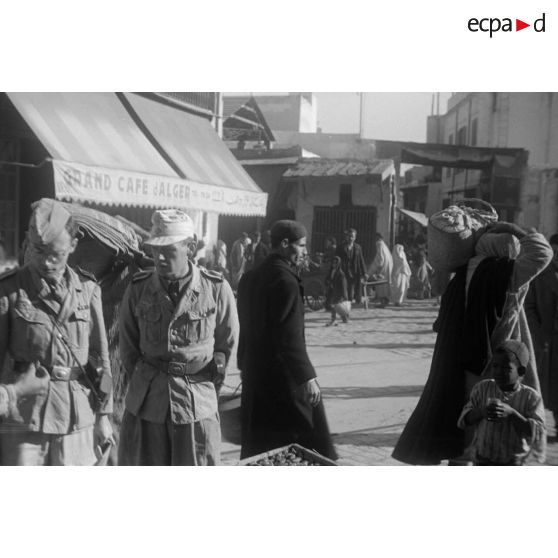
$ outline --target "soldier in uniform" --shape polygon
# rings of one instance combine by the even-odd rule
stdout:
[[[77,228],[68,211],[53,200],[44,199],[33,204],[28,236],[28,253],[25,267],[6,273],[0,281],[0,365],[7,363],[8,376],[16,376],[27,371],[31,365],[44,368],[50,376],[47,394],[20,399],[18,406],[18,419],[11,429],[7,425],[2,436],[2,457],[4,465],[92,465],[96,462],[95,447],[112,439],[112,430],[108,416],[112,411],[112,398],[108,397],[103,405],[97,410],[91,394],[91,386],[82,373],[90,358],[95,360],[99,382],[109,391],[112,383],[109,362],[108,347],[101,306],[101,290],[92,277],[67,265],[68,257],[77,247]]]
[[[140,272],[135,275],[124,297],[120,318],[120,353],[125,372],[130,377],[120,438],[119,465],[215,465],[219,463],[221,434],[217,406],[216,386],[223,380],[226,365],[238,336],[238,320],[235,301],[231,288],[221,275],[195,266],[191,260],[196,248],[193,221],[184,213],[177,210],[160,210],[153,213],[151,237],[146,243],[152,248],[156,269]]]

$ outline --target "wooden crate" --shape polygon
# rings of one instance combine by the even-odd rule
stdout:
[[[294,450],[304,458],[314,463],[318,463],[322,466],[337,466],[336,462],[327,458],[316,452],[308,449],[298,444],[290,444],[290,445],[271,450],[239,461],[236,465],[245,466],[251,465],[263,459],[272,457],[285,451],[290,450]]]

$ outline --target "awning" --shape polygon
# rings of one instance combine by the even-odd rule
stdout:
[[[403,214],[421,225],[421,226],[426,227],[428,226],[428,219],[424,213],[416,212],[404,209],[398,207],[397,209]]]
[[[265,216],[267,197],[244,170],[217,135],[207,120],[135,95],[127,95],[121,100],[115,93],[9,93],[9,98],[53,158],[56,198],[108,205],[194,209],[233,215]]]

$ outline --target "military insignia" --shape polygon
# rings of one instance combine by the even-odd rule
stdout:
[[[151,276],[154,271],[154,269],[149,269],[145,270],[142,270],[135,273],[132,278],[132,282],[136,282],[144,280]]]
[[[5,296],[0,298],[0,314],[4,314],[8,311],[9,307],[9,301],[7,296]]]
[[[215,281],[222,282],[224,279],[223,275],[219,272],[211,270],[207,270],[206,268],[200,267],[200,272],[203,276],[208,278],[211,280]]]

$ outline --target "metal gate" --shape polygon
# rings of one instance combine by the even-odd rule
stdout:
[[[351,227],[357,230],[357,242],[362,246],[365,259],[367,264],[371,261],[375,254],[375,241],[374,236],[376,232],[377,212],[375,207],[354,207],[350,208],[328,207],[314,207],[311,246],[313,252],[323,252],[326,247],[325,242],[326,238],[332,236],[336,238],[338,245],[344,240],[344,231]]]

